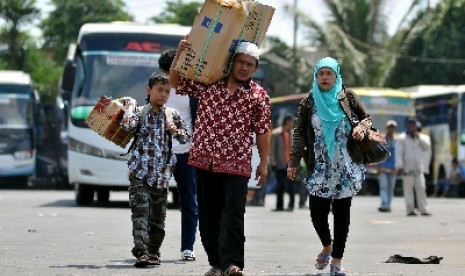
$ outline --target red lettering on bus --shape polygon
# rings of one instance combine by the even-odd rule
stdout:
[[[131,51],[158,52],[162,51],[161,50],[161,46],[159,43],[147,42],[128,42],[124,50]]]

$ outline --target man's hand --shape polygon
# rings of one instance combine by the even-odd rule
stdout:
[[[184,40],[181,40],[178,46],[178,49],[179,53],[185,50],[187,50],[191,49],[192,45],[187,39],[182,39]]]
[[[267,177],[268,170],[267,165],[266,163],[259,163],[259,165],[257,167],[256,173],[255,180],[258,180],[258,182],[256,186],[258,186],[260,187],[265,184]]]

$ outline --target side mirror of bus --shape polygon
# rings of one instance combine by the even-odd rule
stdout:
[[[76,65],[73,61],[69,60],[67,60],[64,67],[64,71],[63,71],[61,87],[64,92],[69,93],[72,91],[74,85],[76,70]]]

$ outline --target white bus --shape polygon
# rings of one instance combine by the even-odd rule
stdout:
[[[451,162],[454,157],[463,165],[465,162],[465,111],[464,107],[465,101],[465,85],[421,85],[405,88],[405,90],[413,92],[411,94],[415,101],[416,112],[418,120],[421,122],[425,132],[430,135],[432,142],[432,161],[430,167],[431,176],[430,178],[431,184],[435,184],[438,180],[450,175],[451,169]]]
[[[139,104],[145,104],[146,93],[145,88],[148,78],[154,71],[158,71],[158,58],[163,51],[170,48],[177,48],[179,42],[192,28],[173,24],[143,25],[130,22],[114,22],[110,23],[89,23],[82,26],[76,44],[70,45],[62,79],[62,87],[64,95],[69,102],[68,145],[68,168],[69,184],[74,185],[77,205],[89,205],[93,200],[96,191],[98,202],[105,202],[109,200],[109,190],[127,190],[129,184],[127,164],[128,156],[119,156],[127,151],[102,138],[84,124],[84,120],[101,97],[105,95],[115,99],[124,96],[130,96],[136,99]]]
[[[127,151],[104,139],[88,128],[84,121],[100,98],[105,95],[115,99],[124,96],[130,96],[136,99],[139,104],[144,104],[146,96],[145,89],[148,79],[152,72],[158,71],[158,59],[164,50],[177,47],[181,39],[190,32],[191,28],[174,24],[142,25],[130,22],[116,22],[112,23],[89,23],[82,26],[79,33],[77,44],[70,44],[62,78],[63,97],[69,102],[68,135],[68,177],[70,185],[74,186],[77,205],[91,205],[96,192],[98,202],[108,202],[110,190],[127,190],[129,184],[127,164],[128,156],[119,156]],[[253,152],[253,170],[252,179],[249,183],[249,188],[256,188],[255,173],[258,162],[258,153],[255,146]],[[176,185],[173,177],[170,182],[170,188],[174,205],[178,200]]]

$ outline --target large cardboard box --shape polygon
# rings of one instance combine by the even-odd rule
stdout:
[[[246,41],[255,42],[259,47],[264,38],[272,19],[275,9],[270,6],[264,5],[254,1],[218,0],[206,0],[195,20],[188,39],[192,44],[192,49],[181,53],[179,60],[175,68],[181,75],[187,78],[208,84],[218,81],[226,75],[229,71],[230,63],[233,52],[238,41]]]
[[[105,96],[102,96],[101,98],[88,116],[86,117],[85,122],[91,129],[103,137],[121,147],[125,148],[126,146],[134,136],[133,133],[128,132],[120,127],[120,122],[124,114],[121,103]]]

